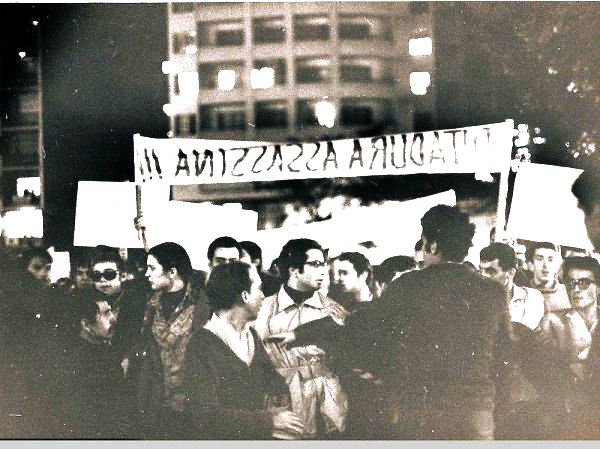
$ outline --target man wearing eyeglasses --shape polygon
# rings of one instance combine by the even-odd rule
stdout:
[[[105,248],[96,250],[92,260],[90,278],[93,284],[93,290],[108,302],[116,319],[114,334],[112,343],[117,357],[123,358],[132,343],[142,328],[145,305],[150,291],[147,281],[143,279],[132,281],[125,281],[124,263],[116,250]]]
[[[304,429],[302,439],[334,437],[344,430],[347,411],[347,398],[341,387],[339,379],[325,362],[325,351],[314,345],[310,345],[287,349],[268,339],[271,335],[292,331],[299,325],[326,317],[331,317],[337,324],[343,324],[348,312],[341,306],[318,291],[328,275],[324,249],[315,241],[308,239],[294,239],[285,244],[278,259],[284,283],[278,293],[265,299],[256,319],[255,328],[262,339],[267,341],[265,345],[268,354],[279,374],[285,378],[289,388],[292,404],[292,411],[300,416]],[[285,439],[297,439],[298,435],[282,432],[275,437]]]
[[[598,283],[600,279],[600,265],[597,260],[591,257],[571,257],[565,259],[563,266],[565,284],[572,307],[571,309],[549,313],[543,318],[542,325],[546,334],[552,336],[546,343],[546,350],[557,368],[555,373],[549,373],[549,393],[556,395],[550,403],[552,408],[547,419],[549,425],[554,425],[555,438],[574,437],[591,437],[597,440],[600,436],[597,399],[600,391],[597,378],[600,371],[600,352],[597,328],[599,312],[598,301]]]

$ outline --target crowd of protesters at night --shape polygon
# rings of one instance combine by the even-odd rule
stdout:
[[[479,267],[464,262],[476,231],[467,214],[455,207],[440,205],[429,209],[421,219],[422,235],[412,256],[398,255],[374,266],[363,253],[346,251],[330,259],[326,244],[298,236],[285,244],[268,271],[263,267],[261,248],[255,243],[224,236],[212,241],[207,252],[208,272],[194,270],[187,251],[177,243],[162,243],[146,251],[99,247],[71,251],[71,276],[50,284],[51,254],[43,248],[28,248],[15,260],[3,257],[0,284],[1,438],[191,440],[276,439],[281,440],[600,439],[600,336],[598,332],[600,266],[596,252],[535,241],[492,242],[480,251]],[[590,169],[579,177],[572,189],[585,215],[589,239],[600,251],[600,174]]]

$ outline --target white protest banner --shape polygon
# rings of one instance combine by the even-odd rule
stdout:
[[[143,248],[142,243],[134,226],[134,219],[137,215],[136,204],[135,184],[126,182],[79,181],[76,204],[76,211],[74,237],[73,242],[75,246],[86,246],[91,247],[102,244],[115,247],[136,248]],[[163,203],[169,200],[170,187],[165,185],[144,185],[143,189],[146,193],[142,199],[144,211],[152,211]]]
[[[374,249],[361,251],[374,263],[379,263],[388,257],[401,254],[413,256],[415,242],[421,237],[421,228],[420,221],[425,212],[435,205],[444,204],[452,206],[456,205],[456,195],[452,189],[441,193],[406,201],[388,201],[383,204],[340,211],[331,219],[319,222],[259,231],[254,235],[247,238],[254,241],[263,249],[263,260],[266,265],[276,257],[284,244],[289,240],[295,238],[311,238],[330,250],[330,254],[334,256],[352,247],[356,247],[363,242],[372,241],[375,245]]]
[[[584,214],[577,206],[577,201],[571,192],[572,184],[582,171],[571,168],[539,164],[528,163],[521,165],[516,177],[507,231],[511,237],[537,241],[548,241],[557,244],[580,248],[591,249],[592,245],[587,236],[584,221]]]
[[[207,250],[209,245],[215,238],[226,235],[239,239],[248,234],[255,233],[257,229],[258,219],[258,213],[250,210],[245,210],[238,204],[228,204],[221,206],[209,204],[174,201],[170,201],[148,213],[144,212],[144,222],[146,226],[146,237],[150,247],[168,241],[178,243],[185,248],[195,269],[207,269]]]
[[[167,183],[171,185],[227,183],[296,179],[392,175],[423,173],[474,173],[480,179],[490,179],[490,173],[500,172],[508,166],[511,154],[513,122],[509,120],[505,122],[457,129],[390,135],[373,138],[363,138],[296,144],[259,144],[251,142],[214,141],[201,139],[154,139],[134,135],[135,180],[137,184],[154,182]]]

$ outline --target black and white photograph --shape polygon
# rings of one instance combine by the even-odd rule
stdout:
[[[0,440],[223,441],[342,441],[529,441],[600,440],[600,152],[600,2],[371,1],[159,2],[0,3]]]

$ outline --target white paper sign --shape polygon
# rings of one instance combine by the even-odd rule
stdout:
[[[582,170],[570,168],[539,164],[528,163],[521,165],[516,177],[507,230],[512,237],[536,241],[548,241],[557,244],[580,248],[591,249],[592,245],[587,236],[584,221],[584,214],[577,206],[577,201],[571,192],[571,186]]]

